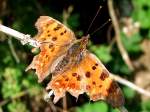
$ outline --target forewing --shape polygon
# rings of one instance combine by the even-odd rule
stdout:
[[[46,76],[50,74],[52,65],[57,59],[57,58],[62,56],[62,55],[66,53],[67,50],[69,45],[75,40],[75,36],[73,32],[68,28],[58,21],[50,17],[46,16],[41,16],[37,21],[35,25],[36,26],[38,30],[38,34],[35,37],[35,39],[41,43],[40,49],[40,53],[38,55],[34,56],[32,63],[28,66],[26,70],[33,69],[35,69],[37,75],[39,80],[39,82],[43,81],[43,80]]]

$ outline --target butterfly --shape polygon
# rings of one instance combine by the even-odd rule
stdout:
[[[110,104],[114,107],[119,107],[123,105],[124,105],[124,98],[121,90],[115,81],[112,80],[109,75],[110,73],[96,56],[86,49],[87,43],[88,45],[89,35],[85,36],[84,36],[80,39],[76,39],[75,34],[67,27],[58,21],[50,17],[46,16],[41,16],[37,21],[35,25],[36,26],[38,30],[38,34],[36,35],[34,39],[42,43],[40,47],[40,53],[34,57],[31,63],[27,68],[26,71],[30,69],[35,69],[35,72],[38,77],[38,82],[42,82],[48,75],[52,74],[52,78],[50,82],[48,84],[46,88],[48,90],[52,90],[54,95],[54,99],[53,102],[56,103],[60,98],[64,97],[66,92],[68,92],[73,96],[77,98],[81,94],[85,93],[89,96],[90,100],[95,101],[100,100],[104,100]]]

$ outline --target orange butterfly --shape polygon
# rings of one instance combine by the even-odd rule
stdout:
[[[90,99],[91,100],[95,101],[100,100],[105,100],[109,103],[114,107],[119,107],[123,105],[124,105],[124,98],[122,94],[121,90],[117,84],[110,78],[109,73],[108,71],[96,56],[88,51],[86,47],[88,43],[89,36],[85,36],[80,39],[76,40],[74,33],[68,28],[58,21],[50,17],[46,16],[41,16],[36,23],[36,26],[38,30],[38,34],[35,37],[36,40],[42,43],[40,47],[40,51],[41,50],[39,54],[35,56],[32,62],[28,67],[26,70],[33,69],[35,69],[39,80],[39,82],[41,82],[50,74],[52,74],[52,79],[47,86],[47,90],[51,89],[54,93],[54,103],[55,103],[61,98],[64,96],[66,91],[77,98],[80,94],[86,93],[89,95]]]

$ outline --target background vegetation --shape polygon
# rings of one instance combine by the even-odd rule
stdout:
[[[121,33],[120,32],[122,43],[131,59],[135,69],[134,70],[130,70],[124,61],[116,44],[113,27],[111,22],[106,25],[101,29],[92,35],[91,36],[89,47],[88,47],[91,52],[95,53],[112,73],[118,74],[122,77],[134,83],[147,90],[150,90],[150,65],[150,39],[150,2],[147,0],[114,0],[114,5],[120,27]],[[34,55],[30,51],[32,46],[22,46],[19,41],[4,34],[0,32],[0,112],[40,112],[61,111],[63,104],[61,99],[55,106],[51,102],[47,103],[42,99],[45,93],[44,88],[47,83],[37,84],[37,78],[33,72],[25,72],[25,69],[31,61]],[[64,22],[64,17],[69,7],[73,9],[71,13],[68,16],[67,24],[75,33],[79,37],[86,34],[87,29],[96,13],[96,12],[101,4],[103,7],[94,22],[92,27],[88,33],[92,33],[110,18],[108,10],[107,1],[105,0],[88,0],[90,1],[78,0],[13,0],[0,0],[0,19],[1,23],[14,29],[26,34],[31,34],[33,37],[37,32],[34,26],[35,22],[40,15],[45,15],[53,17],[63,22]],[[89,102],[89,98],[85,95],[81,95],[78,99],[78,101],[67,93],[67,105],[68,111],[87,112],[119,112],[108,105],[103,101],[93,102]],[[124,85],[120,85],[123,91],[126,100],[125,107],[131,112],[150,112],[150,99],[143,95],[139,94],[130,88]],[[127,29],[130,24],[133,28],[127,32],[123,29]],[[128,23],[129,18],[134,21]]]

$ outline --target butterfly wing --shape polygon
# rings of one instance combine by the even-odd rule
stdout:
[[[54,92],[55,97],[54,98],[54,102],[57,102],[60,98],[64,96],[66,91],[68,91],[72,95],[76,97],[85,92],[89,95],[90,99],[91,100],[95,101],[100,100],[105,100],[109,103],[114,107],[118,107],[124,104],[124,99],[121,91],[117,84],[110,78],[109,73],[105,67],[103,65],[96,57],[96,56],[90,53],[87,53],[83,60],[81,61],[79,65],[75,65],[77,66],[71,68],[67,71],[65,73],[57,75],[53,77],[51,82],[48,84],[47,89],[52,89]]]
[[[34,56],[32,63],[27,67],[26,71],[30,69],[35,69],[40,83],[47,75],[49,75],[51,71],[51,67],[55,60],[59,57],[65,53],[66,53],[68,46],[75,40],[75,36],[73,32],[68,28],[58,21],[50,17],[46,16],[41,16],[37,21],[35,25],[37,27],[38,31],[38,33],[35,37],[36,40],[42,43],[40,47],[40,52],[38,55]]]
[[[81,63],[81,67],[85,74],[83,80],[86,87],[85,88],[85,92],[89,95],[90,99],[94,101],[101,100],[105,100],[109,103],[114,107],[118,107],[123,105],[124,103],[124,98],[120,88],[119,87],[116,82],[115,82],[110,78],[109,73],[108,71],[96,56],[91,53],[88,53],[86,57]]]

